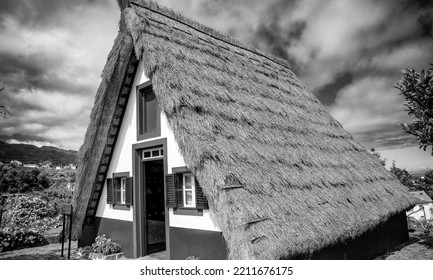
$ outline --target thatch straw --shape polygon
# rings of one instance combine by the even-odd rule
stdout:
[[[412,206],[413,200],[404,187],[372,156],[327,112],[314,95],[307,91],[291,71],[287,62],[263,53],[146,0],[142,0],[123,10],[122,17],[133,40],[135,54],[144,61],[146,75],[151,78],[160,107],[166,115],[186,163],[196,175],[213,211],[227,243],[230,259],[280,259],[307,255],[336,243],[355,238],[384,222],[392,216]],[[95,134],[87,133],[85,146],[93,155],[98,148],[94,143]],[[79,188],[85,188],[84,182],[90,182],[91,172],[79,176]],[[96,99],[94,116],[108,103]],[[100,129],[102,122],[92,117],[91,132]]]
[[[74,238],[80,238],[83,221],[95,181],[98,175],[97,173],[99,166],[105,147],[108,143],[108,135],[110,131],[110,125],[116,108],[119,92],[122,86],[122,81],[130,59],[133,48],[131,37],[120,31],[108,56],[107,62],[102,73],[102,80],[97,92],[95,99],[95,103],[91,113],[91,120],[86,132],[84,144],[81,146],[78,157],[77,183],[77,187],[74,193],[74,199],[73,232]]]

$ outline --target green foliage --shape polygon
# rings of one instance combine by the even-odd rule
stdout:
[[[431,185],[433,185],[433,170],[430,170],[426,172],[424,177],[425,179],[425,183]]]
[[[4,104],[0,104],[0,117],[3,118],[7,118],[8,113],[10,115],[11,113],[9,109],[9,107]],[[1,92],[5,89],[3,86],[1,89],[0,87],[0,92]]]
[[[92,244],[92,248],[95,253],[100,253],[104,255],[109,255],[119,253],[121,252],[121,246],[104,235],[96,237],[95,241],[96,242]]]
[[[58,192],[63,192],[63,194],[57,193],[61,197],[72,197],[72,190],[67,189],[68,183],[73,187],[75,180],[75,171],[58,170],[32,169],[25,169],[18,167],[14,167],[8,164],[0,165],[0,193],[24,193],[36,191],[47,191],[47,193]]]
[[[93,253],[94,253],[93,248],[90,246],[84,246],[86,247],[82,247],[78,248],[78,249],[76,254],[79,259],[83,259],[87,260],[90,259],[90,254]]]
[[[43,174],[37,169],[33,169],[28,171],[15,167],[11,165],[0,165],[0,193],[24,193],[34,191],[42,190],[48,188],[50,184],[50,180],[47,176]]]
[[[4,233],[25,232],[29,231],[39,233],[41,233],[49,229],[57,227],[61,225],[61,219],[59,206],[49,202],[36,196],[31,196],[24,195],[20,196],[9,197],[6,202],[5,208],[7,211],[3,214],[2,225],[2,232]]]
[[[50,178],[51,183],[49,188],[45,189],[43,192],[45,198],[54,203],[63,204],[71,204],[73,196],[73,188],[75,184],[75,172],[67,171],[45,170],[41,173]]]
[[[11,233],[0,232],[0,252],[2,252],[20,249],[30,247],[38,246],[42,245],[46,243],[46,241],[43,236],[38,233],[30,231],[19,231]]]
[[[406,100],[406,110],[410,116],[415,118],[415,121],[411,124],[401,124],[402,128],[409,134],[414,135],[419,142],[420,148],[424,149],[424,151],[430,146],[432,146],[432,156],[433,154],[433,64],[430,65],[432,66],[428,71],[423,70],[419,73],[412,69],[407,69],[402,71],[402,77],[395,87],[397,88]]]
[[[402,184],[409,188],[412,188],[413,186],[413,180],[412,175],[410,175],[405,169],[401,169],[397,167],[396,168],[395,161],[393,161],[390,171]]]
[[[12,250],[32,246],[37,246],[45,242],[40,234],[50,229],[61,226],[62,221],[61,216],[61,209],[64,204],[70,204],[72,200],[73,194],[72,190],[75,179],[75,172],[71,171],[57,170],[44,170],[15,168],[9,165],[0,165],[0,191],[9,193],[24,192],[25,194],[11,196],[7,198],[0,227],[0,250]]]

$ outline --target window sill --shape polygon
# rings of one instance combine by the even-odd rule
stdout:
[[[203,216],[203,211],[202,209],[190,208],[174,208],[173,210],[173,214],[176,215],[180,215],[197,216]]]
[[[118,210],[122,210],[126,211],[124,210],[128,211],[130,210],[130,206],[129,205],[119,204],[113,204],[112,207],[113,209]]]
[[[154,131],[141,134],[137,134],[137,141],[140,141],[149,139],[159,137],[161,136],[161,131],[159,130],[155,131]]]

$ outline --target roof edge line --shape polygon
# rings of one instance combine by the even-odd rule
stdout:
[[[190,28],[194,29],[196,31],[211,37],[216,40],[223,42],[232,46],[254,54],[269,60],[280,66],[292,71],[292,69],[288,66],[281,63],[276,60],[269,57],[259,52],[252,49],[246,47],[240,46],[211,34],[206,33],[206,32],[187,23],[175,18],[163,13],[148,7],[132,1],[129,3],[148,10],[168,18],[174,21],[187,26]]]

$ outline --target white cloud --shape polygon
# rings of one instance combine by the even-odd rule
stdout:
[[[43,141],[34,141],[36,140],[28,141],[21,141],[14,139],[10,139],[6,141],[6,142],[10,144],[24,144],[33,145],[38,147],[47,146],[53,146],[53,144],[49,142]]]
[[[63,93],[56,93],[37,90],[32,92],[28,90],[22,90],[11,97],[12,107],[24,106],[25,110],[16,112],[6,120],[2,120],[2,134],[12,136],[16,134],[23,135],[28,135],[30,142],[32,136],[36,139],[45,139],[59,147],[70,149],[78,149],[82,142],[86,128],[88,124],[90,111],[94,102],[89,102],[88,98],[78,98],[74,95],[66,95]]]
[[[407,147],[399,149],[377,149],[382,158],[386,158],[386,167],[389,168],[391,167],[393,161],[395,161],[397,167],[410,171],[429,170],[433,169],[433,157],[429,151],[424,151],[417,146],[412,147]]]
[[[293,12],[294,19],[307,21],[307,25],[305,31],[299,41],[288,49],[289,53],[302,65],[302,70],[301,77],[306,83],[308,88],[312,91],[330,82],[340,73],[353,66],[359,58],[359,50],[365,46],[363,41],[357,36],[361,31],[371,29],[382,21],[386,13],[384,6],[377,2],[367,1],[351,1],[340,0],[327,2],[321,1],[303,1],[297,10]]]
[[[429,63],[433,62],[433,57],[428,57],[433,49],[433,42],[430,37],[429,39],[420,40],[408,42],[397,47],[383,50],[382,52],[375,54],[369,61],[363,61],[359,63],[360,68],[371,68],[387,70],[392,70],[410,68],[414,68],[418,70],[429,68]]]
[[[403,104],[404,100],[393,87],[395,81],[391,79],[383,77],[366,77],[356,81],[340,90],[334,104],[329,109],[331,114],[350,132],[355,133],[373,131],[379,127],[388,124],[396,124],[407,119]]]
[[[11,136],[18,135],[29,138],[27,142],[44,140],[59,147],[71,149],[78,149],[83,141],[85,130],[88,124],[96,90],[100,81],[100,75],[118,30],[118,22],[120,14],[117,4],[112,0],[109,4],[78,6],[74,9],[62,10],[62,15],[53,15],[52,22],[48,28],[34,28],[28,25],[21,25],[16,18],[5,16],[3,24],[6,27],[0,30],[0,52],[5,57],[14,58],[13,62],[17,64],[9,67],[17,67],[4,78],[7,93],[3,102],[9,105],[14,115],[2,121],[2,134]]]

